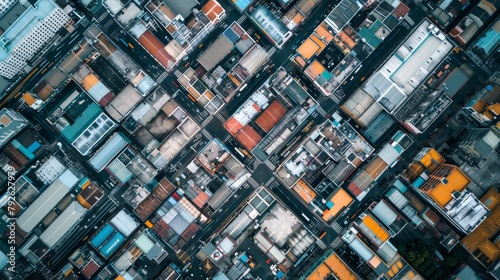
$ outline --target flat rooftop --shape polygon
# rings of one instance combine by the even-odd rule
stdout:
[[[0,60],[7,58],[9,53],[25,36],[52,11],[57,7],[52,1],[48,0],[39,0],[36,4],[36,6],[32,6],[25,11],[0,37]]]
[[[367,92],[383,106],[386,110],[390,112],[397,108],[424,80],[439,64],[448,54],[454,46],[441,31],[428,20],[424,20],[400,46],[379,70],[370,77],[362,88]]]
[[[281,45],[283,41],[289,32],[287,28],[264,6],[259,4],[251,15],[252,19],[259,25],[276,44]]]
[[[192,10],[195,6],[199,4],[197,0],[181,0],[183,1],[175,0],[162,0],[175,14],[179,14],[180,15],[184,18],[186,18],[190,15]]]

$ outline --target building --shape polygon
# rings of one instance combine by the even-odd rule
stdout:
[[[402,177],[407,180],[417,193],[423,197],[428,202],[439,212],[457,229],[465,233],[469,233],[479,226],[489,214],[486,206],[479,201],[473,193],[466,189],[471,181],[464,172],[454,165],[444,163],[444,159],[433,149],[425,148],[415,158],[413,163],[403,172]],[[424,218],[427,217],[431,220],[436,216],[435,220],[439,220],[436,213],[431,216],[424,214]]]
[[[352,264],[358,267],[362,266],[366,269],[372,270],[375,274],[383,277],[386,279],[412,279],[419,280],[423,279],[402,257],[398,252],[397,248],[389,241],[390,237],[385,229],[381,227],[380,223],[370,216],[363,213],[352,226],[346,229],[341,235],[342,240],[347,246],[346,250],[348,250],[359,257],[359,261]]]
[[[28,120],[19,113],[11,109],[7,108],[0,109],[0,148],[2,148],[6,145],[29,124]]]
[[[329,249],[319,258],[317,259],[303,275],[300,279],[303,280],[325,280],[330,279],[349,280],[353,280],[362,279],[336,254],[333,250]]]
[[[457,148],[454,153],[457,156],[468,163],[481,164],[481,161],[485,159],[497,148],[500,141],[500,128],[493,126],[490,128],[473,128],[469,129],[466,133],[462,134],[461,138],[457,140]]]
[[[206,37],[226,15],[224,8],[216,0],[210,0],[203,5],[200,10],[196,9],[190,9],[189,7],[198,1],[190,1],[180,4],[170,0],[168,1],[149,1],[144,7],[150,12],[173,38],[165,47],[153,33],[149,32],[144,24],[139,23],[130,30],[133,35],[138,39],[139,43],[147,49],[150,53],[167,71],[171,71],[178,63],[192,51],[197,48]],[[184,22],[186,15],[190,15],[192,10],[193,15],[189,22]]]
[[[481,198],[481,202],[485,205],[490,212],[490,215],[475,229],[460,241],[463,247],[477,259],[482,265],[491,270],[498,266],[498,261],[500,258],[500,247],[498,241],[498,234],[500,231],[500,194],[496,188],[492,188]]]
[[[131,141],[121,133],[117,133],[112,136],[109,139],[89,160],[89,164],[97,171],[99,172],[106,168],[113,158],[119,154],[128,144]]]
[[[289,31],[287,27],[274,16],[272,12],[263,5],[259,4],[254,10],[250,16],[250,18],[257,27],[262,30],[271,42],[274,43],[277,48],[282,48],[288,40],[292,37],[293,33]]]
[[[56,180],[21,214],[17,220],[17,226],[22,230],[27,233],[31,232],[40,222],[56,205],[71,189],[78,181],[78,179],[70,170],[66,170]]]
[[[88,210],[92,208],[104,195],[104,191],[92,182],[87,178],[83,178],[78,185],[81,189],[80,193],[76,196],[76,200],[84,207]]]
[[[386,144],[382,147],[374,158],[361,170],[354,176],[348,186],[348,190],[359,200],[363,199],[366,194],[370,191],[373,185],[382,175],[385,171],[399,161],[399,158],[403,152],[407,150],[413,143],[413,142],[409,136],[401,131],[397,131]]]
[[[62,129],[61,134],[81,155],[89,155],[98,143],[99,143],[116,127],[116,123],[105,113],[102,110],[97,104],[93,103],[85,109],[81,115],[77,118],[73,124],[68,124]]]
[[[11,79],[28,65],[30,60],[43,49],[52,38],[56,36],[57,32],[62,28],[66,26],[70,20],[63,10],[50,0],[40,0],[24,11],[10,27],[2,33],[0,37],[0,75],[8,79]]]
[[[425,173],[421,174],[428,178],[425,180],[421,177],[420,177],[423,183],[419,188],[421,192],[426,194],[434,203],[441,207],[445,207],[455,196],[455,192],[462,192],[470,182],[470,179],[456,166],[443,163],[427,177]]]
[[[455,226],[464,232],[471,233],[475,229],[488,217],[489,211],[485,205],[472,193],[466,190],[461,193],[453,195],[453,199],[444,207],[444,212],[447,218],[452,221]]]
[[[449,33],[457,43],[463,46],[467,45],[471,39],[472,39],[481,28],[484,24],[488,23],[489,19],[494,16],[498,8],[500,8],[500,0],[482,0],[471,9],[469,14],[465,15],[462,19]]]
[[[479,90],[469,102],[462,108],[462,112],[470,119],[478,123],[479,125],[484,127],[492,124],[499,119],[500,111],[500,86],[495,84],[496,83],[492,83]]]
[[[10,8],[11,8],[16,4],[17,0],[2,0],[2,2],[0,2],[0,17],[1,17],[8,12]]]
[[[362,2],[355,0],[344,0],[337,4],[330,14],[326,17],[325,22],[337,33],[344,28],[363,6]]]
[[[389,59],[384,63],[380,69],[371,76],[363,86],[363,89],[377,101],[384,109],[390,113],[394,112],[414,91],[424,80],[431,71],[436,68],[452,49],[453,45],[439,29],[428,20],[424,20],[420,24],[399,47]]]
[[[86,212],[85,208],[81,206],[78,202],[74,201],[52,222],[52,223],[40,236],[40,240],[46,245],[50,248],[57,244],[72,227],[78,223],[80,219]]]

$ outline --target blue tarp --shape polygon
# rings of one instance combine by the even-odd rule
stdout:
[[[247,263],[249,259],[247,255],[246,257],[246,254],[242,254],[240,257],[240,259],[243,263]]]
[[[418,188],[420,188],[425,182],[425,180],[423,178],[419,177],[411,184],[415,187]]]
[[[393,183],[393,186],[397,188],[401,193],[405,193],[407,190],[407,188],[401,181],[397,180]]]
[[[40,148],[41,146],[41,144],[35,141],[35,142],[32,143],[27,149],[31,152],[33,153],[34,152]]]

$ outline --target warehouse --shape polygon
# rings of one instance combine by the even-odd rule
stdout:
[[[76,224],[77,224],[81,217],[85,214],[86,210],[77,202],[73,201],[59,216],[43,233],[40,237],[41,241],[45,243],[49,248],[51,248],[60,241],[69,230]]]
[[[71,189],[78,181],[78,178],[69,170],[64,171],[58,179],[54,182],[31,204],[21,215],[17,220],[17,226],[22,230],[27,233],[31,232],[40,222],[57,204]]]

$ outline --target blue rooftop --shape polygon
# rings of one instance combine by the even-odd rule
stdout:
[[[244,11],[254,0],[233,0],[233,1],[235,5],[240,11]]]
[[[102,113],[102,109],[96,104],[92,103],[77,119],[73,125],[67,125],[61,132],[62,135],[71,142],[75,140],[88,126],[90,124]]]
[[[56,6],[54,3],[49,0],[39,0],[36,5],[29,8],[3,33],[0,37],[0,60],[2,61],[6,59],[13,48],[41,21],[52,11],[53,11]]]

